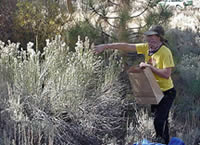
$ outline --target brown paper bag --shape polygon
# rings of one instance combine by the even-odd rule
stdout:
[[[163,97],[164,95],[159,86],[150,68],[147,67],[143,69],[139,68],[140,67],[135,67],[131,73],[129,73],[129,78],[132,86],[133,92],[135,96],[136,102],[139,104],[158,104]]]

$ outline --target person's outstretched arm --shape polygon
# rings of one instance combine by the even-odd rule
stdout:
[[[125,43],[112,43],[108,44],[105,44],[97,45],[93,48],[95,48],[95,51],[97,54],[102,52],[106,49],[116,49],[121,50],[127,52],[136,52],[136,46],[135,44]]]

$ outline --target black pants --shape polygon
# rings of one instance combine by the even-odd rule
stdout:
[[[173,88],[164,92],[164,96],[158,105],[153,105],[151,106],[151,110],[154,114],[155,113],[154,126],[156,133],[157,138],[158,136],[164,139],[166,144],[168,144],[169,140],[169,135],[168,120],[169,112],[173,102],[176,95],[176,90]]]

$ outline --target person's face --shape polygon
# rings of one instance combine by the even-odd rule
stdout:
[[[145,37],[146,41],[149,43],[153,43],[160,42],[160,37],[159,37],[156,35],[148,35],[146,36]]]

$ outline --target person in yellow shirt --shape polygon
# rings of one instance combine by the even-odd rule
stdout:
[[[167,41],[164,37],[165,32],[162,26],[158,25],[157,25],[150,27],[150,30],[144,33],[147,43],[132,44],[130,43],[117,43],[103,44],[95,46],[95,51],[97,54],[102,52],[107,49],[116,49],[121,50],[127,52],[136,52],[139,54],[143,54],[145,58],[145,61],[140,63],[139,65],[141,68],[148,67],[151,69],[160,87],[164,94],[163,98],[158,105],[151,105],[152,112],[156,113],[155,114],[154,123],[154,127],[156,132],[156,136],[158,140],[162,140],[164,141],[159,143],[163,143],[168,144],[169,140],[169,135],[168,120],[169,112],[173,102],[176,95],[176,91],[174,88],[173,82],[171,78],[171,76],[172,68],[175,67],[172,54],[170,49],[167,46]],[[127,72],[131,72],[131,68]]]

